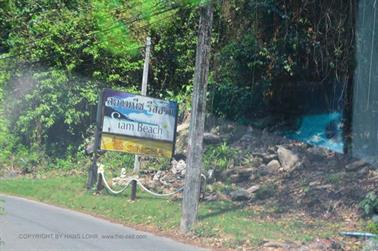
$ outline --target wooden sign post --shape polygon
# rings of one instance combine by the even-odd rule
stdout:
[[[102,117],[103,113],[102,102],[102,92],[100,92],[98,100],[97,109],[96,123],[95,134],[95,140],[93,150],[92,164],[88,171],[88,175],[87,188],[89,190],[92,188],[95,183],[97,179],[97,165],[98,153],[100,141],[100,133],[102,129]]]

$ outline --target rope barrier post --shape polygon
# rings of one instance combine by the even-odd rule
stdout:
[[[171,196],[175,194],[183,191],[184,187],[182,187],[173,192],[164,194],[159,194],[152,191],[145,187],[137,178],[133,178],[129,179],[129,180],[121,190],[116,191],[111,188],[107,182],[106,179],[104,172],[104,169],[102,165],[100,165],[98,169],[98,174],[102,181],[101,185],[102,184],[108,192],[114,195],[120,194],[121,193],[126,190],[127,187],[133,182],[135,182],[140,185],[141,189],[150,194],[154,196],[160,197]]]
[[[103,180],[103,175],[100,171],[100,173],[98,173],[98,179],[96,189],[96,193],[97,193],[104,189],[105,185],[104,187]]]
[[[133,201],[136,200],[136,196],[137,182],[136,180],[132,180],[131,183],[131,195],[130,199]]]

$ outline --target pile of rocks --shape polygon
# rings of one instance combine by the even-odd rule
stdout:
[[[112,179],[112,184],[114,185],[123,186],[127,184],[131,178],[136,178],[142,182],[147,188],[153,189],[166,193],[174,191],[180,188],[184,185],[184,179],[186,168],[186,162],[182,159],[178,161],[174,159],[171,162],[171,166],[169,170],[148,171],[142,172],[138,175],[127,175],[126,169],[122,167],[120,176]]]
[[[227,146],[238,150],[240,160],[234,160],[235,164],[224,170],[214,167],[208,166],[205,174],[208,186],[204,198],[210,200],[254,201],[257,194],[267,191],[278,200],[288,197],[297,204],[303,204],[308,200],[309,205],[314,203],[313,198],[318,198],[318,195],[324,196],[324,200],[334,204],[328,196],[336,198],[335,194],[340,192],[337,188],[337,183],[344,182],[343,176],[352,179],[355,174],[359,177],[359,187],[368,178],[366,187],[355,192],[351,186],[340,186],[351,190],[341,192],[346,194],[350,192],[354,196],[351,200],[356,201],[377,183],[378,177],[374,172],[378,172],[365,162],[358,160],[320,148],[287,139],[264,130],[260,130],[250,127],[243,127],[230,123],[224,123],[220,125],[216,123],[210,126],[204,136],[205,147],[226,142]],[[186,169],[185,157],[186,153],[188,125],[183,125],[179,131],[177,141],[177,160],[173,159],[169,168],[165,170],[142,172],[138,178],[147,186],[153,189],[170,192],[183,186]],[[121,176],[112,180],[116,184],[123,184],[128,181],[121,172]],[[267,187],[273,184],[282,194],[273,194]],[[332,183],[332,179],[337,181]],[[270,197],[264,195],[263,198]],[[329,177],[330,172],[333,176]]]

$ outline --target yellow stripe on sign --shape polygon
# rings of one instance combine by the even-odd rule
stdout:
[[[166,142],[156,141],[145,139],[138,139],[125,136],[114,135],[106,134],[102,134],[101,139],[101,144],[100,148],[103,150],[125,152],[140,155],[147,155],[151,156],[171,158],[172,154],[173,143]]]

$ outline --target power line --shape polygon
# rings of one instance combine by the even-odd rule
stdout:
[[[181,7],[187,7],[187,5],[181,6],[175,5],[175,6],[165,9],[158,10],[152,13],[151,15],[143,16],[140,15],[129,20],[128,19],[126,23],[118,21],[120,22],[119,23],[108,28],[103,30],[98,30],[90,32],[84,35],[87,37],[89,37],[99,33],[106,33],[116,28],[122,27],[126,25],[130,25],[136,22],[144,20],[145,18],[149,18],[161,15],[170,11],[175,10]],[[15,58],[19,56],[26,54],[24,53],[20,53],[18,54],[5,57],[0,57],[0,60],[3,60],[11,58]],[[34,45],[40,41],[32,41],[34,42],[27,43],[27,46]],[[79,46],[81,46],[89,42],[90,40],[88,39],[79,44]],[[172,15],[169,16],[173,16],[173,13]],[[152,24],[156,22],[151,23]],[[149,25],[144,25],[147,26]]]

